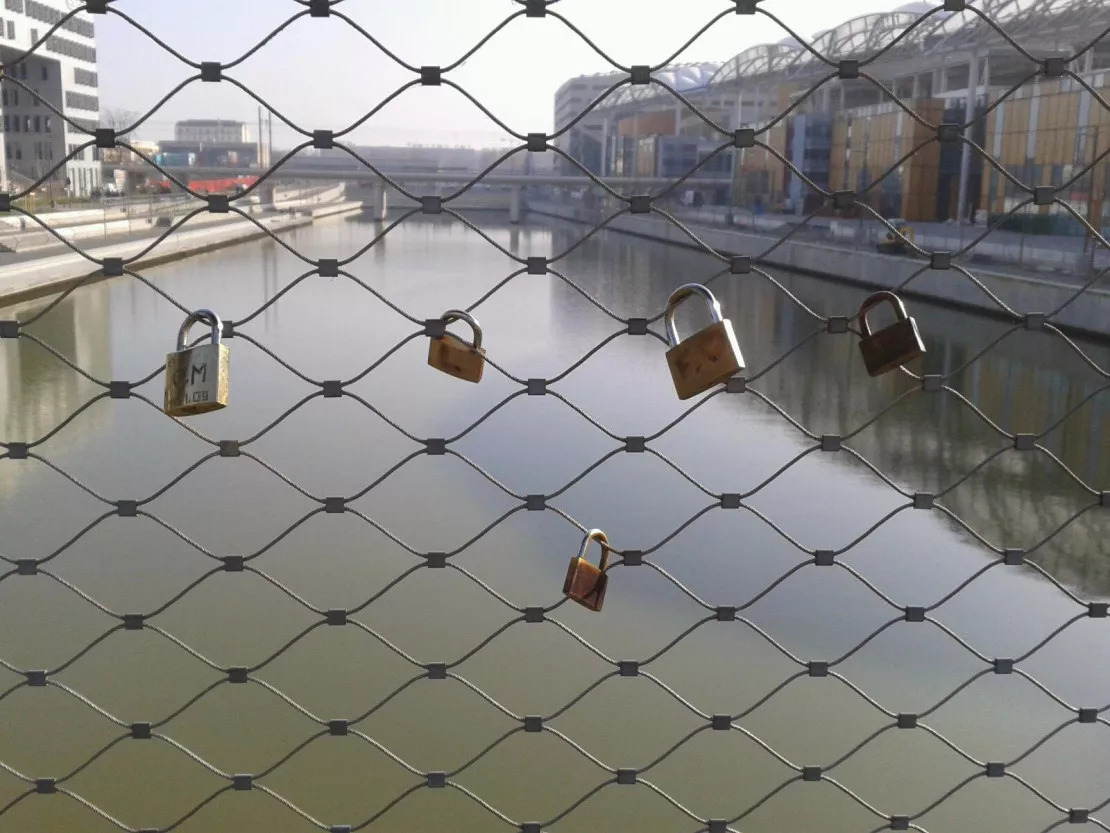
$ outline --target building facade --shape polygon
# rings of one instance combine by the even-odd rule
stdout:
[[[175,141],[183,143],[230,144],[249,144],[251,140],[247,124],[241,121],[214,119],[195,119],[176,122],[174,127]]]
[[[554,122],[556,137],[552,143],[595,175],[601,174],[604,117],[596,109],[582,117],[583,112],[622,79],[622,73],[613,73],[579,76],[564,83],[556,92],[554,102]],[[558,173],[566,175],[581,175],[581,169],[561,156],[555,155],[554,168]]]
[[[0,146],[0,163],[4,191],[20,190],[50,175],[41,188],[57,194],[88,195],[101,185],[100,166],[95,148],[77,149],[90,140],[90,134],[79,132],[52,112],[46,103],[89,131],[99,126],[97,59],[94,22],[84,12],[69,19],[27,58],[23,55],[72,9],[67,0],[4,0],[0,13],[0,59],[10,68],[0,85],[0,109],[4,139]]]
[[[821,191],[852,191],[855,200],[885,217],[921,221],[995,221],[1060,233],[1083,231],[1071,212],[1081,215],[1097,228],[1110,218],[1110,114],[1102,103],[1110,92],[1110,40],[1091,36],[1110,28],[1110,0],[1038,0],[1034,3],[980,0],[977,13],[945,11],[932,2],[914,2],[889,12],[860,16],[811,37],[807,46],[790,39],[748,48],[704,78],[682,76],[690,67],[671,67],[652,75],[680,93],[706,117],[699,116],[659,84],[624,87],[594,113],[604,137],[600,167],[615,176],[639,176],[654,168],[643,154],[689,137],[712,143],[731,159],[731,205],[791,214],[832,211]],[[1050,185],[1067,205],[1028,206],[1019,219],[1004,216],[1032,198],[1028,188]],[[868,76],[838,78],[830,68],[840,61],[860,61]],[[732,131],[745,128],[755,131],[756,147],[732,148]],[[1061,59],[1071,76],[1047,75],[1044,59]],[[1040,64],[1015,49],[1009,38],[1017,40]],[[679,167],[695,158],[685,149]]]

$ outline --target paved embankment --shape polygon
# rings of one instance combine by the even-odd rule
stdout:
[[[926,261],[810,242],[786,240],[758,262],[813,275],[875,288],[896,288],[920,270],[901,294],[959,306],[990,314],[1003,314],[997,304],[972,281],[955,270],[928,270]],[[1110,291],[1092,286],[1076,301],[1080,286],[1045,277],[1010,274],[971,263],[967,268],[995,295],[1018,312],[1058,313],[1053,320],[1057,325],[1076,333],[1104,338],[1110,337]],[[757,255],[765,252],[775,240],[770,236],[694,224],[689,228],[709,247],[730,255]],[[699,248],[684,231],[662,217],[625,215],[616,218],[605,227],[618,232],[688,247]],[[577,206],[529,199],[528,211],[592,225],[606,219]]]
[[[137,239],[86,249],[88,255],[96,259],[121,258],[126,261],[139,255],[138,259],[126,263],[128,269],[135,270],[267,236],[254,222],[235,217],[200,228],[193,228],[193,222],[219,215],[202,215],[195,218],[152,248],[159,235],[150,234]],[[103,275],[87,258],[73,252],[35,258],[0,268],[0,307],[64,291],[78,283],[102,279]],[[342,201],[300,209],[295,215],[275,213],[254,218],[265,228],[275,233],[310,224],[317,219],[360,211],[361,202]]]

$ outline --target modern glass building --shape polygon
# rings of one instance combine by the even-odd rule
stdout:
[[[976,0],[977,11],[946,11],[941,3],[913,3],[885,13],[861,16],[812,36],[809,49],[791,38],[748,48],[725,63],[673,67],[653,75],[653,84],[621,87],[595,111],[603,138],[602,170],[615,177],[669,171],[692,159],[691,146],[703,142],[710,150],[728,143],[734,129],[753,128],[760,145],[724,152],[733,182],[731,203],[790,213],[810,212],[821,205],[821,195],[806,181],[831,190],[851,190],[885,216],[915,220],[984,219],[1010,210],[1029,196],[1007,174],[1029,186],[1054,186],[1072,207],[1098,226],[1109,212],[1110,111],[1099,99],[1110,100],[1110,38],[1097,37],[1110,27],[1110,0]],[[1039,207],[1043,226],[1067,225],[1066,210],[1060,206]],[[677,99],[677,91],[714,123],[709,124]],[[964,125],[972,125],[964,135],[982,151],[959,140]],[[991,155],[1007,173],[983,160]],[[1016,49],[999,30],[1022,46]]]

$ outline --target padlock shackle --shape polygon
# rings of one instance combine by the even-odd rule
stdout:
[[[180,352],[186,349],[189,331],[194,324],[202,322],[211,323],[212,332],[211,337],[212,344],[220,345],[222,335],[222,322],[218,315],[207,309],[198,309],[188,315],[179,330],[177,341],[177,351]]]
[[[702,298],[708,307],[713,324],[720,323],[722,319],[722,313],[720,304],[708,288],[700,284],[690,283],[678,287],[670,296],[667,303],[664,319],[668,343],[673,348],[681,342],[674,320],[675,313],[679,305],[690,297],[696,295]]]
[[[601,529],[591,529],[587,533],[581,545],[578,553],[578,557],[584,560],[591,541],[598,541],[602,549],[602,553],[598,568],[603,572],[608,568],[611,550],[607,536]]]
[[[867,315],[877,306],[883,303],[889,303],[894,307],[896,315],[899,321],[906,320],[908,316],[903,301],[893,292],[882,290],[871,295],[862,303],[858,316],[858,323],[863,337],[869,337],[873,334],[867,321]]]
[[[473,335],[473,340],[471,346],[474,350],[481,350],[483,336],[481,327],[477,320],[468,312],[460,310],[448,310],[440,317],[447,325],[456,321],[462,321],[466,323],[471,327]]]

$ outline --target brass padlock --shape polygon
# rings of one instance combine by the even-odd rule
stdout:
[[[697,284],[686,284],[675,290],[669,298],[665,314],[665,327],[670,348],[666,356],[679,400],[685,400],[697,395],[728,379],[744,369],[744,362],[730,321],[722,317],[720,304],[707,287]],[[709,308],[712,324],[684,341],[680,339],[674,321],[675,310],[686,299],[694,295],[702,297]]]
[[[858,321],[862,336],[859,346],[869,375],[875,377],[895,369],[924,354],[926,350],[914,319],[907,316],[904,304],[898,296],[888,291],[880,291],[868,297],[861,306]],[[890,303],[894,308],[898,321],[872,334],[866,315],[875,307],[885,302]]]
[[[463,321],[470,325],[473,333],[473,343],[468,343],[449,332],[430,340],[428,364],[437,370],[468,382],[477,383],[481,380],[485,364],[485,352],[482,348],[482,330],[476,319],[467,312],[458,310],[449,310],[441,316],[446,325],[456,321]]]
[[[593,611],[600,611],[604,601],[608,580],[606,571],[609,562],[610,550],[608,539],[604,532],[598,529],[591,529],[583,540],[578,555],[571,560],[564,583],[563,592],[566,597]],[[600,543],[602,550],[600,562],[596,566],[585,558],[590,542],[595,540]]]
[[[202,309],[189,314],[179,330],[176,351],[167,355],[164,406],[165,414],[176,417],[192,416],[221,409],[227,406],[230,349],[221,343],[222,323],[218,316],[209,310]],[[188,334],[193,324],[200,322],[211,324],[211,342],[186,349]]]

